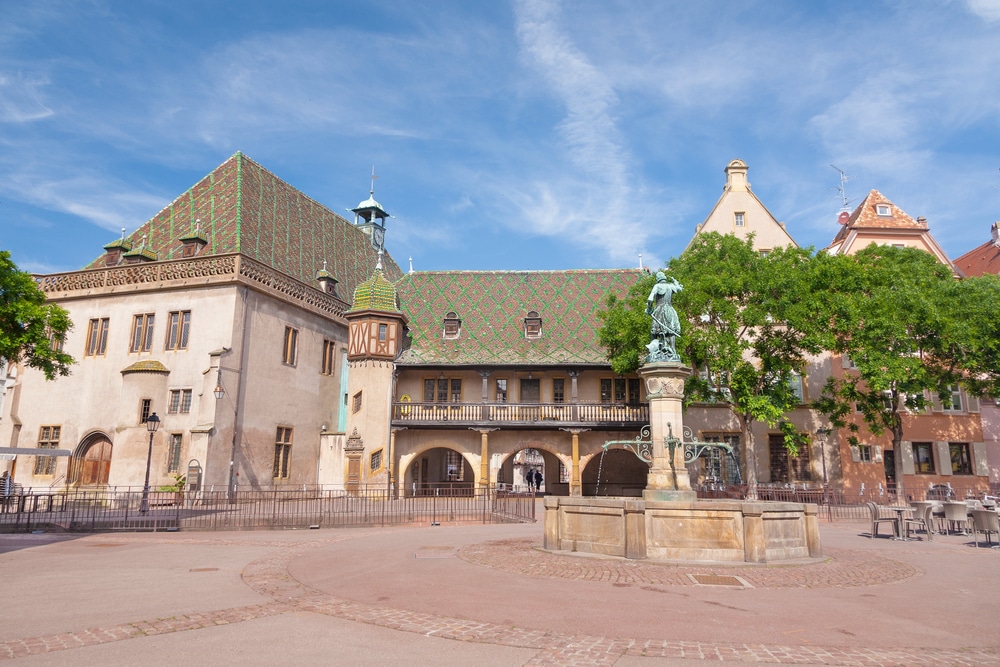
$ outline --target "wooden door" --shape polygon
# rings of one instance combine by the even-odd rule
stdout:
[[[83,456],[80,464],[78,484],[83,485],[104,485],[108,484],[112,451],[112,444],[109,440],[102,438],[89,446]]]

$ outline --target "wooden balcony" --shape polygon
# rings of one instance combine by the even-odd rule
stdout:
[[[648,404],[532,403],[519,404],[461,403],[427,403],[393,402],[392,425],[397,426],[438,428],[465,428],[479,426],[490,426],[510,428],[583,428],[609,430],[626,430],[637,429],[649,423]]]

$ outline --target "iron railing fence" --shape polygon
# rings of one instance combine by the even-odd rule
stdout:
[[[342,490],[307,489],[228,492],[224,490],[191,493],[150,491],[148,498],[148,511],[142,512],[142,489],[120,487],[113,490],[89,491],[69,491],[61,493],[27,493],[0,499],[0,532],[29,532],[37,530],[80,532],[119,531],[232,530],[382,526],[410,524],[437,525],[451,523],[499,523],[530,522],[535,520],[535,495],[530,493],[516,493],[491,489],[470,489],[468,494],[398,497],[382,489],[363,489],[352,494]]]

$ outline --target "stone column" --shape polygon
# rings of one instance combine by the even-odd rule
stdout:
[[[482,487],[488,487],[490,483],[488,447],[488,433],[497,429],[472,429],[478,430],[481,435],[481,453],[480,476],[479,485]]]
[[[582,496],[582,485],[580,473],[579,446],[579,434],[590,429],[566,429],[562,429],[571,433],[572,439],[572,458],[569,491],[569,496]]]
[[[683,419],[682,410],[685,379],[691,374],[691,369],[678,362],[655,362],[646,364],[637,371],[645,383],[649,407],[653,460],[647,479],[647,485],[643,494],[644,500],[691,501],[696,500],[696,492],[692,490],[689,475],[685,465],[683,444],[678,444],[671,454],[666,441],[670,434],[679,441],[683,439]]]

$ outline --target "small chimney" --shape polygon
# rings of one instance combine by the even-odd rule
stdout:
[[[995,246],[1000,247],[1000,231],[998,231],[998,226],[1000,226],[1000,221],[993,223],[991,227],[991,233],[992,241]]]

